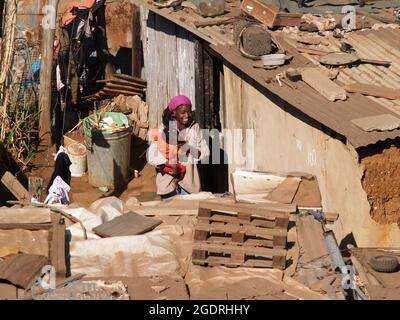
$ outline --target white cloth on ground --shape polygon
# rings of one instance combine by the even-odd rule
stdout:
[[[45,200],[45,204],[54,205],[66,205],[70,203],[69,197],[68,194],[71,188],[70,187],[60,176],[57,176],[54,180],[50,188],[49,187],[49,192]]]

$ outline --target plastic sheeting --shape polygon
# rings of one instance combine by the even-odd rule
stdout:
[[[72,274],[83,273],[90,277],[109,277],[118,276],[135,277],[167,275],[176,275],[182,273],[176,252],[175,244],[182,233],[182,227],[175,225],[167,225],[161,226],[157,229],[143,235],[118,237],[102,238],[93,233],[92,229],[123,214],[124,205],[122,201],[115,197],[108,197],[94,202],[87,210],[83,208],[77,208],[65,209],[66,212],[79,219],[87,230],[88,239],[84,240],[82,227],[77,223],[66,229],[71,233],[70,252],[70,264]]]
[[[85,273],[88,277],[123,276],[129,277],[146,276],[176,275],[180,273],[180,267],[173,244],[178,231],[172,226],[165,226],[163,229],[155,230],[144,235],[109,238],[79,241],[72,241],[70,247],[70,260],[72,273]]]

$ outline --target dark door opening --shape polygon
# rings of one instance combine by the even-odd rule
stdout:
[[[210,134],[208,141],[211,153],[209,164],[203,164],[199,165],[202,187],[202,191],[209,191],[215,193],[223,193],[229,191],[228,174],[228,165],[224,164],[225,152],[219,145],[219,133],[221,130],[220,111],[221,107],[220,86],[220,76],[223,71],[223,64],[221,60],[213,55],[200,41],[196,40],[195,51],[195,58],[196,104],[195,118],[202,129],[207,129],[209,132],[214,131],[214,135]],[[219,158],[212,155],[216,152],[220,152],[219,159],[219,163],[212,163],[212,158],[217,159]]]

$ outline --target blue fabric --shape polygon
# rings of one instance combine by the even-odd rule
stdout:
[[[33,75],[36,80],[37,76],[38,78],[40,74],[41,63],[41,60],[42,59],[38,58],[32,63],[32,69]]]

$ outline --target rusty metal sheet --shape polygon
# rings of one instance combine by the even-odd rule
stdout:
[[[385,113],[395,116],[400,115],[400,100],[391,100],[380,98],[362,96],[358,94],[352,94],[347,101],[330,102],[305,84],[300,82],[289,85],[285,83],[281,86],[273,82],[266,83],[266,78],[275,78],[276,74],[283,72],[288,66],[284,66],[269,71],[253,68],[252,61],[241,56],[238,50],[223,42],[210,37],[212,33],[218,32],[219,28],[215,26],[210,30],[201,28],[197,29],[193,26],[194,14],[189,15],[184,12],[174,12],[167,9],[160,10],[146,4],[144,5],[152,11],[175,23],[208,42],[211,49],[223,58],[228,65],[241,71],[243,78],[255,82],[255,86],[277,105],[301,120],[330,134],[340,139],[344,142],[348,141],[355,148],[363,147],[400,136],[400,129],[382,132],[366,132],[351,123],[353,119],[378,115]],[[379,84],[396,89],[400,89],[400,52],[399,48],[400,40],[400,29],[386,29],[352,32],[346,35],[346,39],[356,50],[358,56],[363,59],[378,59],[392,62],[389,68],[381,66],[366,64],[351,68],[344,68],[340,70],[337,84],[345,84],[360,82],[360,78],[364,79],[364,83]],[[305,66],[312,57],[301,54],[287,42],[283,41],[285,48],[294,57],[289,66],[295,68]],[[332,37],[327,39],[330,43],[329,48],[339,52],[340,45],[338,40]],[[274,32],[278,37],[280,32]],[[383,113],[382,106],[386,107]]]

